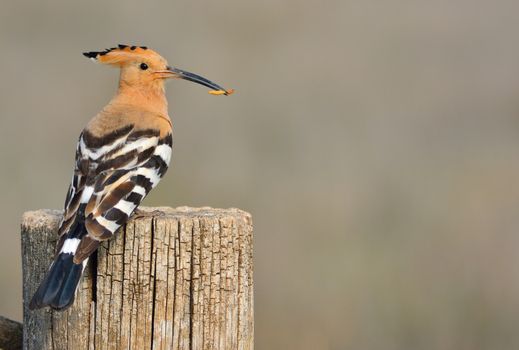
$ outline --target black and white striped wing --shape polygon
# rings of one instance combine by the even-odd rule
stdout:
[[[160,139],[157,133],[150,131],[146,133],[140,132],[129,135],[125,143],[116,150],[112,150],[98,166],[95,182],[84,188],[93,193],[85,207],[85,224],[88,234],[81,239],[74,255],[74,262],[79,263],[88,257],[98,246],[101,242],[110,238],[129,218],[144,198],[158,183],[167,170],[171,155],[172,138],[170,134]]]
[[[133,129],[133,125],[127,125],[108,134],[102,138],[96,138],[91,136],[86,131],[81,134],[77,144],[74,168],[71,184],[67,193],[64,209],[64,214],[58,229],[59,239],[56,248],[56,254],[58,254],[64,249],[67,251],[73,251],[84,233],[80,226],[83,226],[84,216],[84,209],[92,194],[92,185],[98,173],[98,165],[102,163],[104,158],[114,150],[121,147],[126,141],[128,136]],[[73,239],[68,241],[67,246],[63,247],[67,239]]]
[[[78,143],[78,146],[76,152],[76,160],[71,183],[68,190],[64,206],[64,212],[58,230],[59,239],[56,249],[56,253],[60,253],[67,235],[73,227],[77,220],[80,220],[81,215],[77,213],[82,211],[80,207],[82,203],[86,203],[91,195],[88,191],[84,191],[88,173],[88,160],[82,154]]]

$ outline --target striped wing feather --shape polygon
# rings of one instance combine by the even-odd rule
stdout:
[[[83,158],[78,144],[76,152],[76,161],[71,183],[68,190],[65,202],[63,217],[59,225],[58,231],[59,239],[56,248],[56,254],[60,253],[67,235],[81,216],[78,212],[81,205],[81,201],[83,197],[89,197],[88,193],[83,194],[87,178],[87,172],[84,171],[84,167],[86,159]]]
[[[80,241],[74,256],[74,263],[79,264],[95,251],[101,242],[110,238],[129,218],[152,188],[156,186],[166,171],[169,163],[171,152],[171,134],[160,138],[160,131],[151,129],[134,131],[132,126],[126,126],[100,139],[92,137],[86,130],[81,136],[76,157],[76,167],[73,179],[66,202],[65,216],[60,228],[63,239],[75,220],[84,220],[87,234],[80,237]],[[58,253],[61,248],[62,242],[58,246]]]

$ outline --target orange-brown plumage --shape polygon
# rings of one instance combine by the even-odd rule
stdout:
[[[168,71],[168,62],[156,52],[150,49],[136,46],[120,45],[121,46],[97,54],[94,59],[101,63],[120,67],[120,79],[117,93],[106,107],[95,117],[89,122],[86,128],[94,135],[98,137],[114,130],[125,124],[133,124],[136,130],[140,129],[155,128],[160,130],[161,135],[165,135],[171,131],[171,121],[168,115],[168,107],[164,85],[166,76],[159,72]],[[141,69],[141,64],[146,64],[147,69]]]
[[[198,75],[168,66],[167,61],[155,51],[141,46],[118,45],[118,47],[97,52],[88,52],[83,54],[97,62],[120,68],[119,87],[114,97],[85,127],[79,138],[72,181],[66,198],[64,215],[59,228],[59,238],[54,261],[47,275],[35,294],[30,304],[32,309],[47,306],[60,310],[72,305],[76,288],[89,256],[96,250],[101,242],[110,238],[131,216],[145,197],[158,183],[167,170],[170,160],[172,145],[172,124],[168,114],[168,107],[164,86],[167,78],[180,78],[201,84],[210,88],[218,94],[228,95],[232,92]]]

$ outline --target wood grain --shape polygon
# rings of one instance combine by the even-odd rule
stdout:
[[[24,213],[22,224],[23,283],[24,287],[24,349],[140,349],[253,349],[254,324],[253,319],[252,226],[250,214],[237,209],[186,208],[162,208],[144,208],[110,241],[103,244],[98,251],[97,258],[90,261],[80,285],[74,305],[63,313],[46,309],[35,311],[28,310],[29,300],[50,264],[56,239],[57,226],[61,216],[61,211],[45,210]]]
[[[5,350],[18,350],[22,348],[22,324],[18,322],[8,319],[4,317],[0,316],[0,349]]]

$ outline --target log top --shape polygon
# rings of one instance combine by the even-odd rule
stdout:
[[[135,213],[131,220],[137,219],[141,217],[169,217],[174,218],[187,217],[191,218],[202,217],[213,217],[217,218],[226,217],[244,218],[249,224],[251,220],[251,214],[237,208],[230,208],[224,209],[208,207],[199,207],[197,208],[185,206],[175,208],[167,207],[140,207]],[[54,209],[39,209],[41,210],[28,211],[23,214],[22,219],[22,227],[34,229],[40,229],[57,225],[61,219],[63,211]]]
[[[199,349],[203,350],[230,349],[252,350],[254,337],[253,278],[253,228],[250,214],[235,208],[226,209],[179,207],[142,207],[133,217],[113,238],[101,245],[80,282],[73,306],[62,312],[47,310],[29,311],[29,301],[47,271],[54,254],[57,227],[62,217],[62,211],[45,209],[25,212],[22,219],[22,254],[24,297],[24,350],[82,349],[175,349],[180,350]]]

